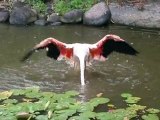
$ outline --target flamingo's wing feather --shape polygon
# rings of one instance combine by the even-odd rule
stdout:
[[[110,40],[105,41],[103,45],[102,46],[102,54],[105,58],[106,57],[114,51],[117,52],[130,55],[136,55],[138,52],[130,45],[126,42],[124,41],[116,41],[112,39],[108,39]]]
[[[48,38],[42,41],[34,47],[34,48],[27,52],[21,60],[22,61],[24,61],[28,59],[34,52],[38,50],[45,49],[47,50],[47,53],[46,53],[48,57],[52,58],[56,60],[61,56],[64,57],[70,58],[72,55],[73,49],[71,48],[67,48],[67,44],[64,43],[57,40],[53,38]]]
[[[122,54],[136,55],[138,53],[133,47],[118,36],[110,34],[111,35],[107,35],[101,39],[101,40],[94,44],[94,47],[90,48],[90,52],[93,59],[102,60],[106,60],[104,59],[108,57],[108,54],[109,56],[112,52],[116,51],[114,52],[124,53]]]

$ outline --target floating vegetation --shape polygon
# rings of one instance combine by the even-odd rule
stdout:
[[[62,94],[59,94],[51,92],[43,92],[37,87],[32,87],[34,88],[29,88],[22,90],[13,90],[0,92],[0,119],[7,120],[129,120],[133,119],[144,120],[159,120],[158,114],[159,116],[160,111],[159,109],[149,108],[146,106],[138,105],[137,103],[140,99],[139,97],[135,97],[128,93],[125,93],[121,94],[122,98],[123,98],[127,105],[127,107],[125,108],[116,108],[111,102],[109,98],[105,98],[101,95],[97,95],[97,97],[93,98],[86,102],[81,102],[77,100],[79,93],[75,91],[68,91]],[[106,106],[106,109],[101,112],[96,110],[97,106]]]

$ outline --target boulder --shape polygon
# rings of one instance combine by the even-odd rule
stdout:
[[[152,2],[144,4],[143,9],[144,10],[140,10],[135,6],[125,5],[121,6],[115,3],[111,3],[110,6],[109,5],[112,15],[112,19],[114,22],[115,23],[125,25],[137,27],[152,28],[160,28],[160,3],[159,1],[155,2],[152,1]]]
[[[83,16],[83,11],[81,10],[76,9],[71,11],[70,11],[65,14],[61,17],[61,22],[66,23],[77,23],[82,22]]]
[[[12,10],[10,15],[10,19],[9,20],[10,24],[12,24],[25,25],[33,22],[37,20],[37,12],[33,9],[31,9],[31,8],[27,6],[22,6],[24,7],[18,7],[17,9],[17,7]]]
[[[0,22],[6,22],[9,18],[9,11],[4,9],[0,9]]]
[[[47,21],[49,23],[61,22],[60,21],[60,16],[56,13],[52,13],[52,14],[48,16]]]
[[[104,25],[110,22],[111,17],[111,13],[109,8],[106,4],[105,2],[101,2],[96,4],[87,11],[85,13],[83,17],[83,24],[87,25],[100,26]]]
[[[40,19],[38,20],[37,20],[33,23],[36,25],[38,25],[43,26],[47,24],[45,23],[47,23],[45,19]]]

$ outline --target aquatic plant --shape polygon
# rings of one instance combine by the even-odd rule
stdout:
[[[159,116],[160,111],[159,109],[149,108],[146,106],[138,105],[137,102],[141,99],[137,99],[140,97],[134,97],[130,94],[128,93],[124,93],[120,95],[124,98],[124,101],[128,104],[126,108],[115,108],[115,107],[111,102],[109,98],[105,98],[98,95],[97,97],[93,98],[86,102],[81,102],[77,100],[79,93],[75,91],[69,91],[59,94],[51,92],[44,92],[40,91],[38,87],[32,87],[34,88],[29,88],[22,90],[16,90],[4,91],[0,92],[0,119],[7,120],[128,120],[132,119],[155,120],[159,120],[158,114]],[[102,112],[96,110],[96,108],[101,105],[106,106],[106,109]]]

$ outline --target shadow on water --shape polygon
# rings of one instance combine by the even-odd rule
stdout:
[[[159,94],[160,92],[159,85],[160,87],[160,73],[159,75],[160,67],[160,56],[159,52],[160,48],[160,34],[158,31],[154,30],[136,29],[123,26],[113,26],[102,28],[98,28],[82,26],[72,26],[46,27],[33,26],[27,27],[18,27],[5,25],[1,24],[0,27],[0,90],[12,89],[17,88],[23,88],[31,86],[40,86],[41,89],[45,91],[63,92],[67,90],[75,90],[81,92],[80,97],[83,102],[90,98],[95,97],[99,93],[103,93],[103,95],[112,99],[117,105],[121,106],[120,99],[120,94],[123,92],[131,92],[132,94],[143,98],[142,104],[151,106],[156,107],[159,102],[160,98]],[[24,54],[26,52],[36,44],[45,38],[49,37],[53,37],[64,42],[69,43],[78,42],[95,43],[105,35],[110,33],[115,34],[120,36],[133,45],[140,53],[138,56],[128,56],[116,53],[113,53],[106,62],[94,62],[92,66],[87,68],[85,75],[86,85],[82,87],[80,84],[80,77],[79,72],[72,69],[63,61],[54,61],[50,59],[45,56],[45,52],[39,52],[34,54],[31,59],[24,63],[19,62],[20,59]]]

